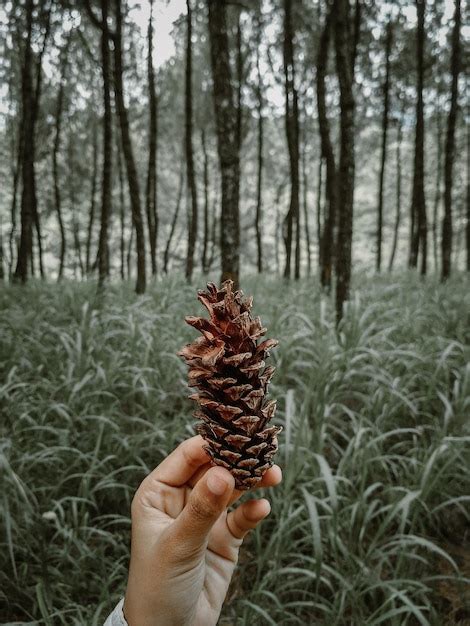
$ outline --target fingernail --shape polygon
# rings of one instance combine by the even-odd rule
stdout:
[[[214,495],[218,496],[222,496],[226,491],[228,487],[228,484],[226,480],[215,472],[209,472],[207,484],[208,488]]]

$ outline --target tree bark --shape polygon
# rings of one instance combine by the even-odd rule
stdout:
[[[33,23],[33,15],[34,5],[33,0],[26,0],[26,35],[24,45],[24,54],[22,62],[21,81],[22,103],[22,122],[24,137],[21,164],[22,184],[21,207],[21,230],[16,269],[14,274],[15,279],[25,283],[28,276],[28,270],[31,260],[33,248],[32,230],[35,196],[34,140],[35,128],[33,109],[33,83],[32,76],[33,56],[31,44]],[[28,149],[23,147],[27,141]]]
[[[92,271],[91,262],[91,250],[95,215],[97,182],[98,166],[98,142],[96,129],[96,125],[93,122],[92,127],[93,138],[92,161],[92,168],[91,191],[89,215],[87,231],[86,250],[86,258],[85,265],[87,276]]]
[[[381,272],[382,256],[383,218],[384,190],[387,149],[388,128],[389,124],[389,103],[390,81],[390,59],[393,37],[393,24],[391,18],[389,18],[386,31],[385,54],[385,76],[383,86],[383,105],[382,128],[381,161],[379,179],[378,206],[377,217],[377,227],[376,244],[377,248],[376,265],[377,272]]]
[[[203,171],[204,193],[204,203],[203,226],[203,242],[201,258],[202,271],[207,275],[208,269],[208,258],[209,236],[209,162],[206,141],[206,133],[204,127],[201,131],[201,144],[203,155]]]
[[[417,78],[416,128],[415,137],[415,150],[413,184],[411,210],[411,236],[410,267],[417,268],[419,253],[421,250],[421,274],[425,276],[427,269],[427,225],[424,183],[424,107],[423,98],[424,76],[424,43],[425,33],[424,28],[425,6],[425,0],[416,0],[418,20],[417,29],[417,61],[418,65]]]
[[[437,153],[436,158],[437,164],[436,171],[435,192],[434,197],[433,212],[432,231],[433,249],[434,267],[437,272],[439,263],[438,262],[438,250],[437,233],[439,218],[439,211],[441,200],[442,157],[442,128],[440,102],[440,95],[439,84],[436,102],[436,141]]]
[[[187,174],[187,182],[191,200],[191,210],[188,216],[188,238],[185,276],[188,281],[191,281],[194,268],[194,256],[198,231],[198,202],[194,163],[194,157],[192,136],[193,130],[192,73],[192,17],[191,0],[186,0],[187,8],[187,30],[186,53],[185,84],[185,142]]]
[[[321,284],[329,291],[331,287],[334,258],[334,235],[337,217],[338,190],[336,180],[337,176],[335,158],[331,137],[330,126],[327,112],[326,95],[326,79],[328,60],[328,53],[330,41],[334,26],[335,4],[333,4],[326,15],[325,22],[320,39],[317,60],[317,81],[316,85],[317,93],[317,105],[321,146],[321,160],[325,160],[326,172],[326,216],[322,233],[318,234],[321,241],[320,265],[321,269],[320,276]]]
[[[396,196],[395,217],[394,232],[388,270],[392,271],[395,258],[398,241],[398,237],[401,218],[402,179],[401,160],[402,160],[401,149],[402,145],[403,129],[404,105],[403,105],[398,120],[397,130],[396,151]]]
[[[470,272],[470,124],[467,123],[466,147],[467,153],[467,176],[466,199],[466,251],[467,255],[466,264],[466,268],[467,272]]]
[[[261,225],[262,215],[263,167],[264,169],[264,120],[263,109],[264,105],[263,96],[263,86],[262,75],[260,65],[260,49],[262,34],[260,15],[257,15],[257,44],[256,59],[257,81],[256,89],[258,121],[257,128],[258,132],[257,137],[257,183],[255,221],[255,228],[257,252],[257,265],[258,273],[263,272],[263,258],[262,229]]]
[[[308,211],[308,182],[306,156],[306,148],[307,142],[305,124],[306,126],[306,119],[305,117],[304,124],[302,160],[302,190],[304,226],[307,258],[307,275],[311,276],[311,246]]]
[[[227,31],[226,8],[225,3],[218,0],[208,0],[208,9],[210,44],[216,126],[221,176],[221,246],[222,280],[232,279],[237,288],[239,281],[240,231],[239,222],[239,204],[240,160],[237,133],[237,109],[234,101],[229,56],[229,45]]]
[[[353,83],[354,79],[352,58],[352,48],[348,29],[349,17],[349,0],[335,0],[336,22],[335,34],[336,62],[340,91],[340,108],[341,112],[340,127],[340,158],[338,174],[338,236],[336,262],[337,283],[336,288],[336,313],[337,323],[341,320],[344,310],[344,304],[349,298],[350,288],[352,253],[353,213],[354,181],[355,171],[354,146],[354,122],[355,104],[353,92]]]
[[[171,244],[173,239],[176,228],[178,218],[180,210],[184,187],[184,169],[185,168],[181,167],[179,181],[177,199],[171,223],[170,230],[166,244],[164,255],[164,259],[163,270],[166,275],[168,271]]]
[[[458,81],[460,70],[460,39],[461,17],[461,4],[460,0],[455,0],[454,23],[452,35],[452,50],[451,67],[452,79],[450,108],[448,118],[446,141],[444,171],[444,215],[442,229],[442,270],[441,279],[444,281],[449,278],[451,271],[452,241],[453,235],[452,204],[453,171],[455,148],[455,131],[458,108]]]
[[[55,207],[61,240],[60,247],[58,278],[59,282],[62,279],[65,265],[66,247],[66,237],[62,211],[60,184],[59,158],[61,143],[62,120],[64,105],[64,94],[68,61],[68,51],[71,39],[70,34],[61,53],[61,69],[56,111],[56,123],[53,150],[53,178]]]
[[[124,176],[122,160],[121,147],[118,141],[117,150],[117,160],[119,184],[119,205],[120,227],[120,275],[122,280],[125,280],[126,253],[125,240],[125,205],[124,182]]]
[[[111,35],[108,27],[109,0],[100,0],[100,8],[101,18],[99,19],[95,16],[91,7],[90,0],[85,0],[85,6],[92,23],[99,28],[101,36],[100,41],[102,69],[104,115],[103,120],[103,155],[102,178],[102,194],[98,251],[97,255],[98,265],[98,289],[102,288],[109,275],[109,246],[108,237],[111,200],[112,145],[112,126],[110,48],[109,43]],[[89,241],[91,237],[92,221],[92,215],[90,215],[89,232]]]
[[[323,260],[324,252],[323,248],[324,240],[322,225],[322,204],[323,172],[323,158],[320,156],[318,163],[317,186],[316,220],[317,222],[317,234],[318,256],[318,265],[320,269],[320,279],[322,276]]]
[[[9,238],[9,274],[11,280],[13,278],[14,252],[15,247],[18,253],[17,228],[17,210],[18,190],[21,173],[23,146],[23,120],[20,118],[18,134],[18,144],[16,148],[16,162],[13,168],[13,184],[11,206],[10,212],[11,216],[11,228]]]
[[[158,106],[155,84],[155,74],[153,64],[153,0],[150,0],[150,13],[147,38],[148,40],[148,54],[147,65],[149,100],[149,152],[148,167],[146,189],[146,208],[150,247],[151,269],[153,277],[157,274],[157,248],[158,226],[157,199],[157,135],[158,131],[157,104]]]
[[[75,255],[74,258],[74,278],[77,279],[77,267],[79,268],[81,278],[83,279],[85,272],[85,267],[83,262],[80,232],[80,222],[76,208],[76,188],[77,180],[74,175],[76,169],[74,147],[72,136],[69,136],[68,147],[68,183],[70,206],[70,212],[72,220],[72,232]]]
[[[116,30],[114,40],[114,90],[120,125],[124,158],[126,168],[129,191],[133,225],[136,236],[137,270],[137,277],[135,290],[138,295],[145,292],[146,282],[145,237],[141,209],[139,183],[130,131],[128,113],[124,99],[123,76],[122,31],[122,24],[123,20],[121,0],[114,0],[116,17]]]
[[[297,280],[300,276],[300,205],[299,194],[300,190],[299,169],[299,128],[298,105],[298,94],[295,82],[294,33],[292,10],[292,0],[284,0],[284,29],[283,52],[285,86],[285,124],[290,166],[291,189],[289,209],[283,224],[286,258],[284,276],[289,279],[291,275],[291,262],[294,230],[295,228],[295,265],[294,276]]]

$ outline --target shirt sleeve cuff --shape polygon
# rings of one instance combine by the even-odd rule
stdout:
[[[123,611],[123,607],[124,599],[121,599],[113,611],[109,616],[103,626],[128,626],[128,624],[124,617]]]

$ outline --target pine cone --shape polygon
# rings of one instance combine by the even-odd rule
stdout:
[[[233,291],[233,281],[227,280],[219,290],[214,283],[208,283],[206,291],[198,291],[198,298],[210,313],[210,319],[199,317],[187,317],[185,321],[203,334],[193,342],[185,346],[179,354],[185,359],[189,367],[189,385],[199,391],[189,397],[200,405],[194,416],[201,420],[196,429],[207,442],[205,449],[215,464],[227,468],[234,477],[237,489],[246,490],[256,485],[273,462],[272,458],[277,450],[277,434],[282,428],[268,425],[275,412],[276,404],[275,400],[266,400],[267,387],[275,369],[271,366],[265,367],[264,359],[278,342],[271,338],[258,343],[258,339],[265,334],[266,329],[262,327],[259,317],[253,319],[250,313],[253,298],[244,298],[241,291]]]

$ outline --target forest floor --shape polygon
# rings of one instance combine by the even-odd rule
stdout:
[[[288,284],[276,278],[247,279],[244,290],[255,295],[254,310],[280,343],[272,358],[277,367],[270,394],[279,400],[276,420],[284,426],[277,460],[284,470],[284,482],[270,494],[272,514],[246,543],[220,625],[430,625],[470,624],[470,293],[466,277],[458,276],[443,287],[429,278],[424,285],[413,275],[373,278],[359,277],[343,323],[336,333],[332,306],[313,280]],[[181,440],[193,434],[192,406],[186,398],[186,369],[175,352],[195,335],[182,318],[200,311],[194,288],[177,279],[164,279],[138,299],[129,285],[113,285],[97,300],[95,284],[31,284],[26,287],[3,287],[0,296],[0,453],[3,516],[0,557],[0,623],[99,626],[124,590],[128,560],[130,500],[140,480]]]

